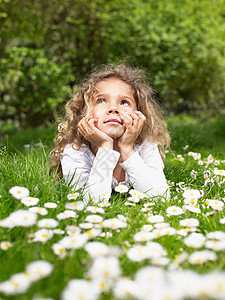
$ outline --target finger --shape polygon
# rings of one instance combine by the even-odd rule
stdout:
[[[135,111],[135,112],[139,117],[141,119],[145,121],[146,121],[146,118],[144,114],[140,111]]]
[[[95,116],[92,115],[87,116],[85,118],[85,122],[88,123],[90,119],[91,119]]]
[[[139,121],[139,117],[134,113],[129,111],[130,112],[126,112],[126,120],[128,116],[129,119],[129,125],[136,127],[137,126]]]
[[[93,130],[97,129],[96,128],[95,124],[93,123],[96,123],[98,120],[94,118],[91,118],[88,122],[88,126]]]
[[[93,132],[88,124],[88,119],[94,118],[90,116],[88,116],[84,118],[78,123],[78,129],[80,129],[82,133],[82,135],[84,135],[86,137],[91,134],[93,134]]]
[[[139,111],[135,111],[135,113],[138,117],[138,119],[136,123],[134,124],[140,129],[143,127],[146,120],[146,117]]]
[[[137,123],[139,120],[139,115],[138,115],[134,112],[127,112],[130,114],[134,121],[135,122]],[[135,125],[136,125],[136,124],[135,123]]]
[[[128,113],[127,111],[126,113],[125,113],[122,115],[121,116],[122,120],[124,121],[125,125],[132,125],[133,123],[133,119],[132,118]]]
[[[81,135],[86,138],[86,133],[83,129],[79,127],[78,130]]]

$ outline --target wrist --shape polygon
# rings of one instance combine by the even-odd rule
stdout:
[[[130,148],[124,148],[120,150],[121,157],[124,162],[126,160],[135,153],[135,149],[134,151],[133,147],[128,147]]]
[[[111,142],[105,142],[101,143],[98,147],[98,148],[103,147],[104,147],[108,148],[113,149],[113,143]]]

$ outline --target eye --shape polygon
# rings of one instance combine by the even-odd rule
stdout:
[[[104,98],[100,98],[96,100],[96,103],[102,103],[106,100]]]
[[[130,105],[129,101],[125,100],[122,100],[121,103],[123,105]]]

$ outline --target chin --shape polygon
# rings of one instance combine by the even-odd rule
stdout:
[[[115,139],[119,139],[122,135],[123,134],[108,134],[111,138]]]
[[[113,129],[110,130],[105,132],[107,135],[114,139],[118,139],[123,135],[124,131],[112,130]]]

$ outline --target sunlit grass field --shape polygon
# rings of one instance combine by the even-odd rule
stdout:
[[[225,118],[207,120],[197,119],[186,116],[167,117],[169,129],[172,139],[171,149],[167,152],[165,172],[170,188],[171,197],[168,202],[161,197],[149,198],[131,189],[113,194],[108,205],[82,205],[82,192],[72,190],[62,182],[56,182],[49,176],[46,161],[53,144],[56,126],[51,126],[46,129],[30,129],[4,134],[1,144],[0,155],[0,298],[5,299],[148,299],[156,300],[179,299],[225,299],[225,212],[224,208],[225,196]]]

